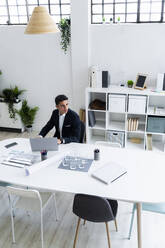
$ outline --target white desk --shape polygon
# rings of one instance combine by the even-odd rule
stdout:
[[[24,170],[19,168],[4,165],[0,165],[0,181],[8,182],[14,184],[54,191],[60,191],[74,193],[81,193],[95,195],[118,200],[137,203],[138,231],[138,248],[142,248],[141,229],[141,202],[147,202],[154,203],[161,202],[165,202],[165,194],[164,190],[165,186],[165,182],[164,178],[165,172],[165,157],[163,153],[159,154],[148,151],[138,151],[116,148],[102,147],[100,149],[101,160],[93,163],[88,173],[58,169],[59,162],[55,161],[55,157],[47,160],[43,163],[47,163],[47,166],[29,176],[25,176]],[[121,177],[110,185],[106,185],[91,177],[91,172],[109,161],[114,161],[125,166],[127,169],[127,174]],[[76,149],[80,155],[91,158],[93,157],[93,151],[96,146],[84,144],[71,143],[66,145],[60,145],[59,152],[64,154],[69,149]],[[9,149],[12,150],[23,150],[29,153],[30,149],[29,139],[9,139],[0,142],[0,153],[4,152],[7,150],[4,145],[14,142],[19,144]]]

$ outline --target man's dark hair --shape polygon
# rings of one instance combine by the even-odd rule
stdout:
[[[58,95],[55,99],[55,104],[57,105],[61,102],[65,100],[68,100],[68,97],[64,95]]]

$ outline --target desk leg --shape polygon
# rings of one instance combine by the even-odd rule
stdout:
[[[142,218],[141,213],[142,213],[141,209],[142,211],[142,207],[141,203],[136,203],[137,211],[137,228],[138,242],[138,248],[142,248]]]

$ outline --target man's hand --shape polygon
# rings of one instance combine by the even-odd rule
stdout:
[[[61,140],[59,139],[57,139],[57,143],[60,144],[61,144]]]

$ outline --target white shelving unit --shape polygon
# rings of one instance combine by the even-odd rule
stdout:
[[[148,122],[149,118],[163,118],[163,121],[165,121],[165,93],[158,93],[154,92],[149,89],[145,90],[130,89],[125,87],[112,86],[108,88],[86,88],[86,125],[87,143],[94,143],[97,141],[107,141],[107,132],[116,132],[124,134],[124,143],[123,147],[141,149],[151,149],[157,151],[164,151],[165,145],[165,127],[163,132],[161,132],[156,130],[148,131]],[[90,103],[97,99],[105,102],[105,110],[93,109],[89,107]],[[92,127],[89,126],[88,112],[93,110],[95,118],[95,125]],[[135,124],[131,124],[131,131],[128,122],[129,118],[134,123],[134,120],[138,120],[138,125]],[[123,99],[125,99],[125,106],[117,108],[118,103],[120,106],[120,95],[121,97],[121,102],[123,105]],[[129,102],[135,104],[129,108]],[[134,97],[137,101],[137,104],[133,102]],[[151,147],[149,147],[148,141],[151,141]],[[114,99],[114,103],[108,102]],[[131,112],[128,112],[130,108]],[[138,127],[136,131],[137,125]],[[139,108],[141,111],[140,113]]]

